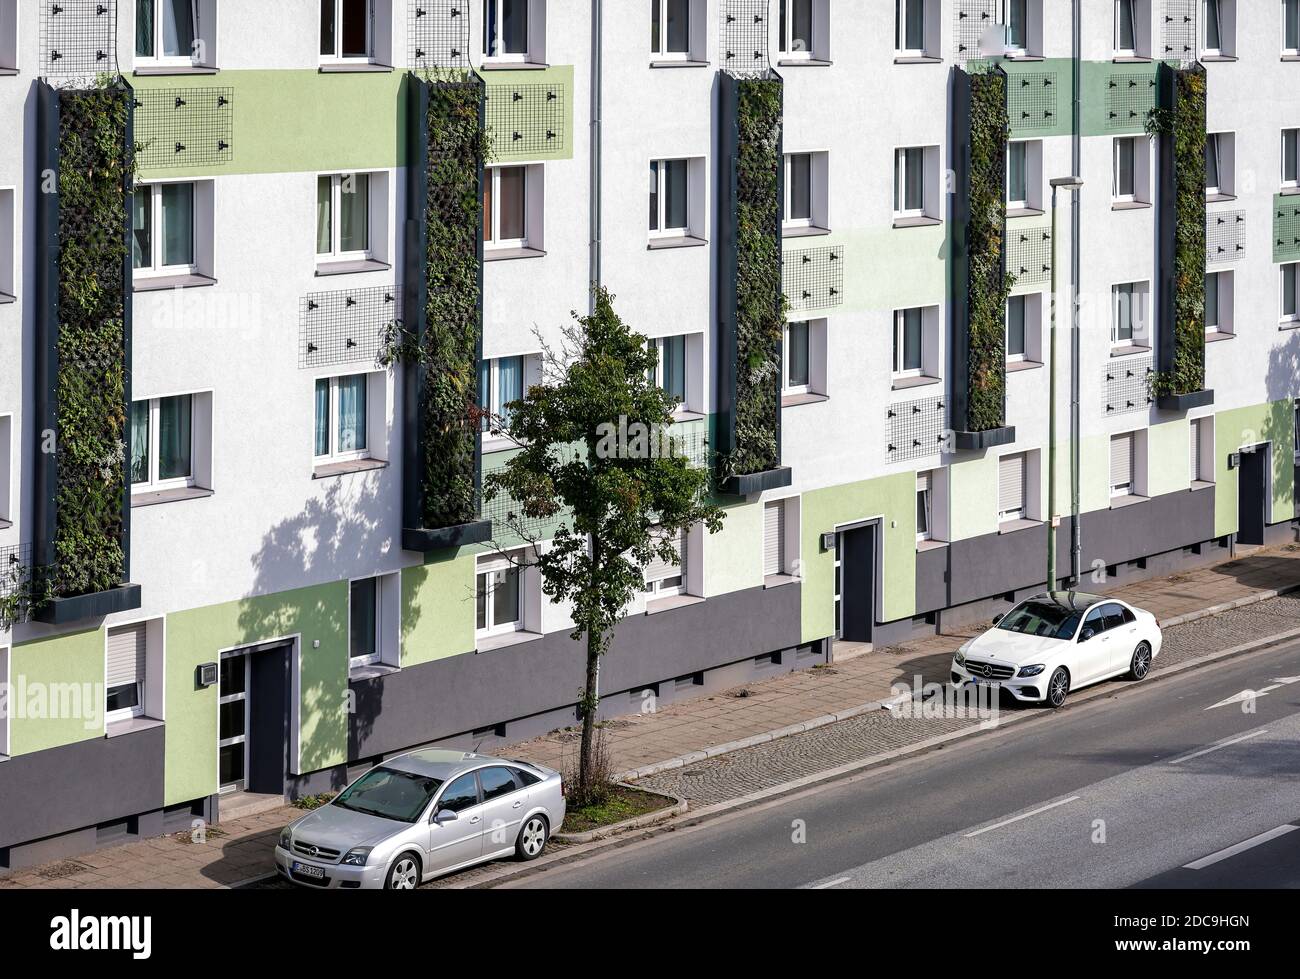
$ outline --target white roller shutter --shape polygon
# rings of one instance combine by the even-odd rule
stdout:
[[[684,575],[687,555],[686,542],[686,534],[684,530],[675,536],[673,540],[674,548],[679,556],[678,562],[674,563],[664,562],[657,554],[646,567],[644,573],[645,581],[649,583],[680,575]],[[656,529],[655,536],[659,540],[659,534]]]
[[[764,543],[764,575],[775,575],[784,573],[786,565],[785,556],[785,505],[784,501],[765,504]]]
[[[1020,453],[1003,457],[999,461],[999,514],[1009,518],[1018,518],[1023,515],[1025,495],[1025,454]]]
[[[1191,480],[1196,482],[1200,477],[1200,434],[1201,424],[1200,420],[1192,420],[1190,427],[1190,470]]]
[[[1132,492],[1134,441],[1132,432],[1121,435],[1112,436],[1110,456],[1110,483],[1112,495],[1123,495]]]
[[[142,623],[110,630],[108,634],[106,686],[111,688],[144,682],[146,673],[146,624]]]

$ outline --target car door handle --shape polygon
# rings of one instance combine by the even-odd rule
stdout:
[[[512,807],[514,809],[519,809],[522,805],[522,801],[515,801]]]
[[[468,820],[470,824],[476,824],[480,822],[481,818],[480,816],[473,816]]]

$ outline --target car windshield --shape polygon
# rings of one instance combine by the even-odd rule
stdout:
[[[999,622],[997,628],[1016,633],[1067,640],[1072,638],[1077,628],[1081,613],[1050,602],[1029,601],[1017,606]]]
[[[368,772],[340,794],[332,803],[349,810],[414,824],[418,820],[442,784],[441,780],[428,776],[381,767]]]

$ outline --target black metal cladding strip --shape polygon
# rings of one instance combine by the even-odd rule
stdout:
[[[470,62],[471,7],[476,0],[413,0],[408,5],[408,37],[409,63],[416,68],[448,67],[453,68],[469,68]]]

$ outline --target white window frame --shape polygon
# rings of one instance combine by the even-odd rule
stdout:
[[[531,228],[529,218],[531,186],[530,166],[523,164],[506,164],[486,168],[485,179],[491,181],[490,191],[492,204],[492,226],[489,230],[489,236],[484,238],[484,247],[489,250],[522,249],[528,248]],[[506,239],[500,238],[501,219],[501,201],[500,184],[502,171],[513,168],[521,171],[523,179],[523,199],[522,203],[524,236],[520,238]]]
[[[330,228],[330,252],[316,252],[316,263],[325,263],[374,260],[375,252],[374,230],[375,224],[376,189],[381,182],[377,174],[365,170],[342,173],[321,173],[317,175],[317,184],[322,177],[331,179]],[[341,208],[344,182],[350,178],[367,177],[366,248],[362,250],[341,251]]]
[[[810,228],[815,226],[816,200],[816,152],[805,152],[785,153],[784,158],[784,173],[783,177],[784,201],[782,211],[783,227],[788,229],[797,228]],[[808,191],[809,213],[807,218],[792,218],[793,182],[792,178],[793,162],[797,157],[806,157],[808,161]]]
[[[697,11],[697,0],[682,0],[686,7],[687,23],[687,45],[685,51],[671,51],[667,49],[668,37],[668,17],[670,0],[651,0],[651,17],[653,25],[655,3],[659,4],[659,46],[657,50],[651,45],[651,56],[656,61],[693,61],[693,41],[697,27],[695,19],[702,14],[702,10]]]
[[[1216,296],[1215,323],[1212,327],[1208,322],[1209,303],[1206,306],[1207,316],[1206,331],[1207,335],[1218,335],[1231,336],[1235,334],[1234,318],[1235,296],[1235,277],[1231,269],[1206,270],[1207,281],[1211,276],[1216,277]]]
[[[1114,137],[1113,143],[1112,164],[1112,201],[1122,203],[1131,203],[1137,201],[1138,173],[1137,174],[1138,158],[1137,137],[1131,136]],[[1129,166],[1131,187],[1127,193],[1121,190],[1121,155],[1124,151],[1132,156]]]
[[[926,525],[924,532],[918,524],[915,540],[919,543],[934,540],[934,510],[933,506],[936,475],[936,471],[921,471],[917,473],[917,485],[916,492],[918,513],[923,509],[926,516]],[[924,490],[919,487],[922,477],[927,477],[927,484]]]
[[[931,12],[929,0],[895,0],[895,42],[894,49],[896,57],[911,58],[918,58],[927,56],[926,39],[929,33]],[[902,46],[906,42],[904,26],[906,22],[908,13],[912,5],[920,6],[922,21],[921,31],[922,39],[922,48],[913,48]]]
[[[674,157],[652,160],[651,165],[656,183],[656,200],[657,206],[656,227],[649,230],[650,237],[658,239],[691,237],[692,224],[692,208],[693,204],[691,192],[692,176],[692,159],[682,157]],[[685,168],[686,173],[685,186],[686,198],[685,205],[686,223],[680,227],[667,227],[667,175],[670,163],[681,163]],[[525,198],[525,228],[526,226],[527,202]],[[527,184],[527,177],[525,173],[525,188]]]
[[[1008,140],[1007,161],[1006,205],[1008,209],[1027,209],[1031,207],[1031,140]],[[1011,193],[1011,159],[1013,151],[1017,151],[1023,156],[1022,169],[1024,176],[1024,196],[1020,198],[1012,198]]]
[[[19,0],[11,0],[11,2],[0,4],[0,68],[9,73],[17,73],[20,69],[18,33]]]
[[[690,400],[691,388],[691,366],[692,338],[699,334],[670,334],[649,339],[649,345],[657,354],[656,364],[651,373],[650,382],[659,388],[664,389],[664,350],[666,341],[681,338],[683,349],[683,387],[682,400],[678,402],[674,413],[679,414],[687,411],[687,405]],[[527,388],[527,379],[524,384]]]
[[[149,401],[149,472],[147,481],[131,484],[131,492],[135,494],[160,492],[169,490],[193,488],[197,485],[195,472],[198,443],[196,430],[197,396],[191,392],[146,399],[138,399],[136,403]],[[158,479],[160,459],[160,402],[172,398],[190,398],[190,471],[187,476],[165,479]],[[127,452],[129,469],[130,445],[128,441]],[[128,440],[130,437],[130,421],[128,417]]]
[[[689,529],[681,532],[681,560],[677,567],[677,575],[669,575],[650,581],[644,581],[642,594],[647,602],[662,598],[687,594],[688,585],[689,543]],[[661,532],[657,525],[651,529],[652,536]],[[677,584],[669,584],[675,580]]]
[[[1004,320],[1005,336],[1004,341],[1007,363],[1021,363],[1029,360],[1028,353],[1030,346],[1030,296],[1022,294],[1008,296],[1007,305]],[[1023,350],[1018,354],[1012,353],[1010,342],[1011,308],[1016,302],[1020,305],[1022,314]]]
[[[813,363],[812,359],[814,322],[810,320],[792,320],[787,323],[783,331],[782,368],[782,395],[798,395],[812,392]],[[807,380],[801,384],[790,384],[791,344],[791,327],[802,326],[805,340],[805,361],[807,373]]]
[[[372,442],[372,411],[375,407],[371,395],[371,375],[364,372],[317,377],[313,380],[312,393],[313,419],[312,438],[313,460],[316,467],[342,462],[360,461],[375,458]],[[339,392],[341,380],[359,377],[364,381],[362,388],[365,398],[365,419],[366,447],[359,450],[339,451],[338,446]],[[315,383],[326,379],[330,385],[329,408],[327,427],[329,450],[325,455],[315,455]]]
[[[1280,264],[1279,293],[1279,300],[1280,322],[1284,325],[1289,326],[1300,323],[1300,261],[1285,263]],[[1288,275],[1292,284],[1292,301],[1295,307],[1289,313],[1286,309],[1286,287]]]
[[[513,552],[510,556],[497,555],[479,558],[476,563],[475,574],[475,593],[476,603],[481,590],[485,596],[485,627],[479,628],[477,618],[477,607],[475,611],[475,636],[479,639],[525,631],[526,604],[525,587],[526,576],[520,552]],[[513,573],[517,576],[518,619],[499,623],[494,620],[495,608],[493,597],[495,586],[491,584],[491,576],[500,572]],[[488,579],[485,587],[484,578]]]
[[[1220,195],[1224,176],[1223,168],[1224,164],[1223,150],[1221,138],[1222,133],[1214,132],[1206,134],[1206,153],[1213,156],[1215,163],[1214,169],[1219,181],[1213,185],[1206,183],[1205,192],[1207,197]]]
[[[1139,495],[1137,491],[1137,485],[1139,469],[1139,432],[1133,431],[1112,434],[1107,447],[1112,447],[1117,439],[1124,438],[1129,439],[1129,483],[1112,483],[1109,470],[1110,462],[1110,457],[1108,453],[1108,475],[1109,497],[1112,500]]]
[[[505,354],[497,357],[485,358],[488,365],[488,392],[479,391],[480,405],[494,418],[499,417],[506,404],[512,402],[501,402],[500,365],[502,360],[518,358],[521,362],[521,398],[526,395],[535,382],[535,374],[539,358],[539,354]],[[492,434],[489,419],[485,417],[482,435],[486,441],[495,438]]]
[[[1136,57],[1138,53],[1138,47],[1140,35],[1139,19],[1141,15],[1141,5],[1138,0],[1115,0],[1113,11],[1114,15],[1113,34],[1113,49],[1115,57]],[[1127,7],[1132,23],[1133,38],[1133,47],[1123,47],[1121,34],[1122,12]]]
[[[1201,54],[1206,57],[1218,57],[1228,55],[1233,51],[1230,42],[1226,48],[1223,42],[1232,40],[1227,36],[1231,25],[1231,18],[1234,12],[1229,9],[1225,10],[1226,4],[1219,0],[1201,0],[1200,19],[1199,27]],[[1217,9],[1220,35],[1220,43],[1218,47],[1210,47],[1208,43],[1209,9],[1212,4]]]
[[[927,376],[925,370],[927,346],[926,333],[926,307],[910,307],[893,310],[893,345],[891,355],[891,376],[895,380]],[[919,359],[921,367],[913,369],[906,369],[900,366],[906,361],[905,353],[906,329],[906,314],[914,310],[920,313],[921,322]]]
[[[483,59],[485,64],[528,64],[532,62],[533,33],[535,29],[534,18],[540,16],[544,17],[544,13],[533,0],[517,0],[525,4],[527,22],[525,34],[527,38],[526,47],[523,52],[503,53],[491,53],[494,39],[489,36],[488,29],[489,20],[486,16],[486,4],[494,4],[496,9],[496,24],[501,25],[504,21],[504,7],[507,0],[485,0],[478,13],[483,19]]]
[[[367,666],[378,664],[382,661],[382,645],[384,629],[383,602],[384,576],[378,575],[362,578],[349,579],[349,619],[348,623],[349,669],[353,670]],[[362,656],[351,656],[351,647],[352,593],[351,586],[362,581],[374,581],[374,623],[373,652]]]
[[[16,280],[16,261],[19,239],[16,221],[18,192],[16,187],[11,185],[0,185],[0,306],[15,301],[18,293],[18,284]]]
[[[110,633],[121,629],[143,627],[145,646],[145,674],[143,678],[137,676],[136,683],[138,690],[137,704],[133,707],[119,709],[111,711],[107,710],[107,701],[110,688],[105,674],[101,705],[104,711],[104,723],[106,729],[116,724],[147,716],[148,712],[149,683],[152,670],[154,657],[150,655],[150,623],[145,621],[120,623],[104,631],[104,663],[106,675],[108,662],[108,646]]]
[[[1281,169],[1281,178],[1280,183],[1283,188],[1292,189],[1300,187],[1300,128],[1286,128],[1281,131],[1281,157],[1280,161]],[[1287,173],[1288,140],[1292,143],[1291,158],[1292,176],[1288,180]]]
[[[1110,340],[1112,348],[1135,347],[1148,347],[1150,324],[1150,301],[1149,282],[1141,280],[1112,284]],[[1126,292],[1129,296],[1129,324],[1131,328],[1131,336],[1127,339],[1119,337],[1119,324],[1120,296]],[[1135,302],[1139,302],[1139,316],[1135,317],[1132,311]],[[1138,334],[1138,326],[1142,326],[1142,333]]]
[[[893,210],[894,218],[910,218],[926,216],[926,159],[928,148],[923,146],[910,146],[906,147],[896,147],[894,153],[894,199],[900,205],[905,205],[906,187],[908,171],[908,151],[920,151],[922,176],[921,185],[921,204],[919,208],[898,207]]]
[[[181,180],[138,184],[134,189],[135,194],[147,192],[150,196],[150,249],[149,264],[138,268],[133,268],[133,278],[142,279],[196,274],[198,270],[199,246],[199,187],[196,181]],[[162,190],[164,186],[188,184],[191,188],[191,213],[190,217],[192,262],[178,265],[162,265],[164,235],[163,230],[163,215]]]
[[[364,56],[345,56],[342,52],[343,26],[343,8],[344,0],[333,0],[335,22],[334,51],[329,54],[320,51],[319,57],[322,64],[368,64],[376,62],[376,25],[377,13],[375,7],[376,0],[367,0],[367,29],[366,52]],[[317,33],[318,41],[323,24],[319,24]]]
[[[998,525],[1027,519],[1030,504],[1029,495],[1031,485],[1030,472],[1030,454],[1026,452],[1014,452],[998,457],[998,495],[995,501],[998,508]],[[1003,459],[1017,457],[1021,457],[1021,505],[1020,509],[1005,510],[1001,509],[1001,467]]]
[[[1025,57],[1030,53],[1032,32],[1031,27],[1035,11],[1034,0],[1003,0],[1003,23],[1005,27],[1005,53],[1010,57]],[[1013,45],[1011,41],[1011,16],[1012,6],[1016,2],[1024,5],[1024,16],[1023,27],[1025,44]]]
[[[143,56],[135,53],[133,37],[131,42],[134,64],[140,67],[153,68],[163,68],[172,67],[187,68],[203,63],[196,56],[196,51],[193,45],[188,55],[168,56],[160,54],[163,49],[163,35],[164,23],[161,15],[160,0],[151,0],[154,9],[153,20],[153,56]],[[201,13],[203,5],[199,0],[190,0],[191,12],[194,28],[195,45],[206,43],[202,33]]]
[[[794,49],[793,44],[794,20],[791,7],[795,0],[777,0],[778,51],[782,60],[815,60],[816,40],[820,29],[819,18],[825,15],[820,10],[822,3],[818,0],[808,0],[810,8],[812,43],[810,47],[804,50]],[[779,30],[784,23],[785,31]]]
[[[1300,0],[1283,0],[1283,4],[1281,28],[1282,34],[1281,45],[1283,56],[1300,56]],[[1297,24],[1297,46],[1288,46],[1286,34],[1288,11],[1290,11]]]

